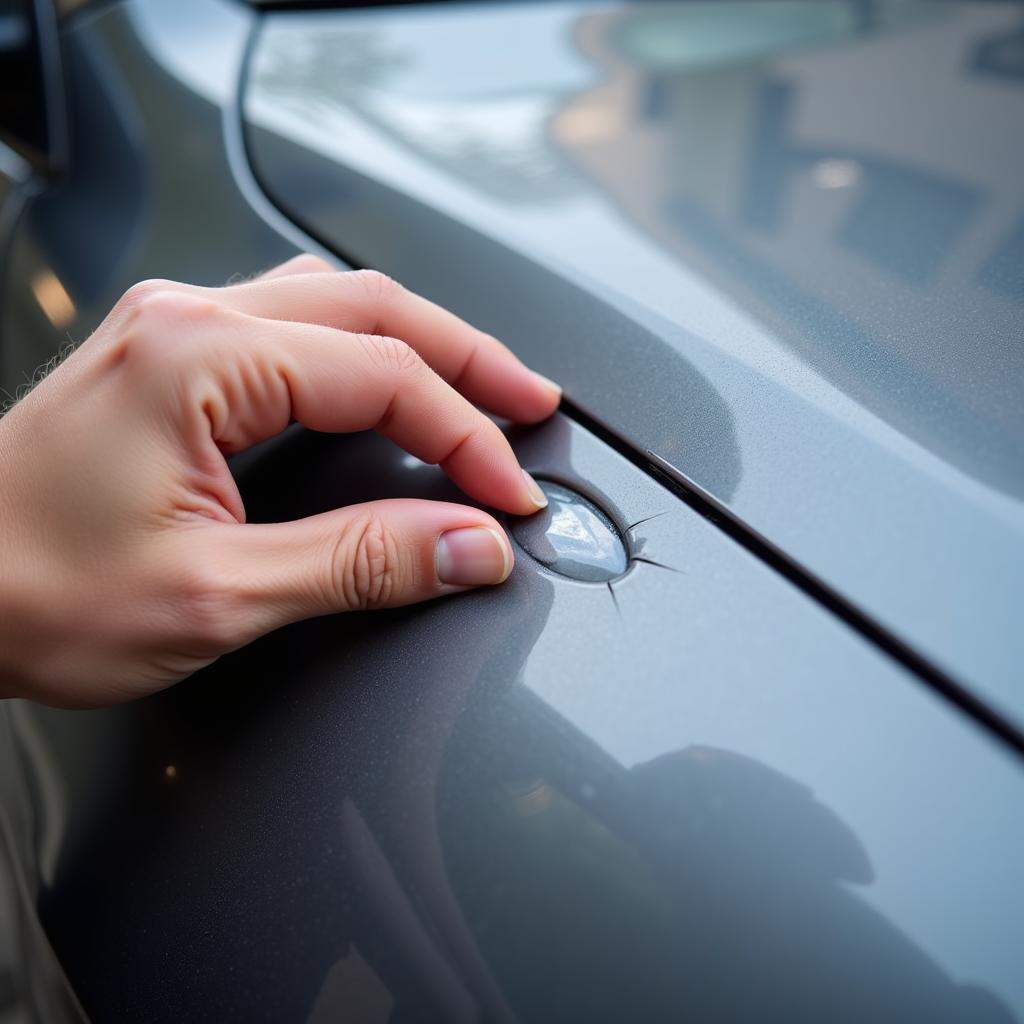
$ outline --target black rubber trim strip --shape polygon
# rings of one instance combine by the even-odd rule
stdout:
[[[929,686],[1018,754],[1024,756],[1024,733],[998,714],[966,688],[781,550],[735,515],[677,468],[650,450],[641,451],[568,399],[564,397],[559,410],[599,438],[640,469],[657,479],[688,506],[859,634]]]

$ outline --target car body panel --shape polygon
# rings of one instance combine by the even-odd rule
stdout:
[[[0,806],[32,919],[39,923],[90,1018],[164,1020],[658,1020],[684,1013],[704,1019],[1006,1021],[1024,1018],[1023,769],[1019,755],[577,421],[559,413],[548,423],[508,434],[525,466],[595,502],[642,557],[612,589],[551,574],[521,550],[508,585],[404,610],[325,618],[283,629],[162,694],[120,707],[81,713],[2,703],[5,779]],[[195,50],[165,4],[157,0],[81,16],[64,33],[71,96],[116,120],[89,171],[30,204],[19,220],[3,285],[4,364],[11,380],[59,350],[67,329],[80,341],[130,280],[153,275],[213,284],[256,271],[306,243],[256,192],[237,151],[236,81],[250,18],[213,0],[190,0]],[[295,428],[232,461],[251,520],[283,520],[386,494],[465,500],[441,475],[372,434],[333,438]],[[581,290],[574,311],[596,332],[616,324],[709,411],[730,419],[706,378]],[[99,179],[125,177],[106,209],[116,237],[84,268],[67,251],[66,224],[85,224]],[[46,271],[63,285],[73,314],[61,324],[33,284]],[[529,337],[539,314],[525,305],[512,340]],[[537,277],[538,296],[560,301],[573,293]],[[106,97],[104,80],[134,101],[127,109]],[[485,292],[506,317],[500,288]]]
[[[1017,39],[1022,9],[1008,4],[845,4],[711,4],[581,4],[465,6],[273,15],[264,21],[245,88],[249,147],[259,179],[285,211],[353,262],[381,269],[481,324],[562,385],[573,402],[640,451],[651,450],[716,503],[1017,724],[1024,725],[1024,632],[1014,627],[1024,603],[1024,297],[1018,223],[1024,206],[1024,96],[1012,65],[983,58]]]

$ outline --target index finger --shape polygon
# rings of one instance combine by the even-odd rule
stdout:
[[[302,273],[263,278],[217,291],[217,301],[238,311],[266,319],[313,323],[359,334],[371,334],[399,338],[411,346],[434,371],[474,403],[515,422],[530,423],[547,418],[558,406],[562,390],[553,382],[526,367],[504,344],[429,300],[410,291],[384,275],[372,270],[328,273]]]
[[[223,455],[241,451],[281,431],[293,419],[314,430],[344,433],[374,428],[425,462],[439,464],[458,486],[478,500],[518,515],[528,515],[547,504],[542,490],[520,466],[510,444],[495,424],[437,375],[407,343],[393,338],[351,334],[322,326],[257,318],[225,308],[191,292],[155,293],[137,307],[116,365],[138,372],[144,387],[132,387],[160,426],[189,447],[215,445]]]

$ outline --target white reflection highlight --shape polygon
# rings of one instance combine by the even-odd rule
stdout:
[[[860,166],[855,160],[837,159],[823,159],[815,163],[811,170],[812,180],[817,187],[824,190],[833,190],[851,187],[860,180],[861,172]]]

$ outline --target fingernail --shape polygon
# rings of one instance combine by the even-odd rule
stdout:
[[[436,545],[435,558],[437,577],[443,583],[466,586],[473,586],[500,583],[506,579],[512,568],[511,552],[507,541],[493,529],[482,527],[469,527],[449,531],[441,535]]]
[[[531,371],[538,380],[548,389],[554,392],[561,398],[563,388],[554,381],[536,371]]]
[[[526,482],[528,493],[531,500],[539,510],[548,505],[548,500],[545,494],[533,477],[523,469],[523,475]]]

